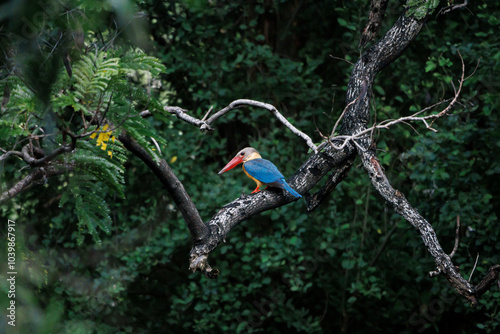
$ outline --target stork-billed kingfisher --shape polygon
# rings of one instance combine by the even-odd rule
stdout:
[[[284,177],[274,164],[271,162],[262,158],[258,151],[251,147],[247,147],[238,152],[234,158],[217,174],[221,174],[235,167],[241,163],[243,163],[242,169],[248,177],[257,183],[257,188],[252,193],[260,192],[260,187],[265,186],[263,185],[284,189],[297,198],[303,197],[289,186]]]

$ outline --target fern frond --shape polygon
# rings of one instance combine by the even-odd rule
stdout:
[[[31,113],[36,111],[36,106],[37,102],[34,93],[28,88],[24,85],[15,85],[12,90],[10,100],[15,102],[15,104],[11,103],[12,106],[15,111],[20,111],[23,113]]]
[[[124,174],[123,166],[118,159],[110,159],[105,155],[106,153],[99,148],[95,147],[92,142],[81,142],[79,147],[70,159],[76,163],[77,167],[87,173],[89,173],[99,180],[106,184],[109,188],[115,191],[119,197],[123,198],[125,197],[123,184],[124,182],[123,172]]]
[[[68,185],[68,189],[63,195],[59,203],[60,208],[71,202],[74,206],[78,221],[77,243],[80,245],[83,243],[85,234],[90,234],[96,242],[100,243],[99,231],[104,231],[108,236],[111,232],[112,221],[110,215],[110,209],[102,194],[107,194],[106,184],[99,182],[92,176],[87,174],[77,174],[70,177]]]
[[[152,76],[156,76],[167,69],[161,62],[158,58],[153,57],[145,55],[141,52],[129,52],[122,57],[122,61],[121,63],[120,70],[126,73],[129,73],[133,71],[138,71],[140,70],[150,72]]]
[[[105,52],[101,52],[96,55],[91,53],[83,56],[73,67],[73,76],[75,80],[75,97],[81,100],[83,105],[91,105],[95,97],[106,90],[111,79],[119,73],[119,66],[120,58],[115,58],[105,59]]]

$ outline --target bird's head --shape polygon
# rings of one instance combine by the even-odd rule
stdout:
[[[241,163],[247,162],[247,161],[259,158],[261,158],[260,153],[259,155],[258,151],[251,147],[246,147],[237,153],[233,159],[217,174],[221,174],[235,167]]]

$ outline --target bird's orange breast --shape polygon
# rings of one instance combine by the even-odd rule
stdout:
[[[242,168],[244,172],[247,176],[248,177],[254,181],[255,182],[256,182],[259,187],[259,188],[264,185],[264,184],[249,174],[245,169],[244,165],[244,163]]]

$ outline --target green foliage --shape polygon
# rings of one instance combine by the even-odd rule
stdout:
[[[124,165],[127,159],[122,144],[115,139],[122,133],[126,133],[140,144],[158,160],[160,156],[157,147],[166,146],[166,140],[155,131],[151,122],[144,119],[137,114],[146,108],[164,119],[161,103],[152,94],[150,86],[146,94],[146,87],[166,68],[159,60],[136,49],[124,47],[112,49],[101,47],[94,41],[94,48],[74,55],[75,61],[60,65],[55,76],[42,96],[33,87],[40,85],[34,78],[31,84],[25,80],[26,73],[13,70],[2,81],[2,92],[7,86],[12,92],[4,109],[0,125],[1,147],[20,151],[20,143],[33,140],[32,136],[38,132],[44,133],[37,145],[46,152],[54,151],[58,146],[71,144],[75,148],[71,153],[56,157],[54,163],[74,167],[61,191],[60,208],[69,204],[74,207],[78,223],[75,235],[78,244],[82,244],[86,233],[91,234],[95,241],[100,242],[99,230],[110,236],[112,222],[108,200],[110,196],[125,198],[124,177]],[[49,59],[56,51],[41,54]]]
[[[440,0],[409,0],[405,6],[407,8],[406,15],[408,16],[412,16],[418,20],[422,19],[428,15],[432,14],[435,9],[439,6]]]
[[[75,82],[74,86],[75,90],[74,94],[69,95],[68,97],[77,100],[77,103],[72,105],[75,111],[83,110],[86,116],[91,114],[86,106],[92,106],[93,103],[97,103],[92,99],[101,97],[101,94],[105,92],[112,77],[118,75],[119,58],[112,58],[104,60],[106,54],[100,51],[96,57],[93,53],[85,55],[77,62],[73,68]],[[66,107],[64,105],[60,107]]]

